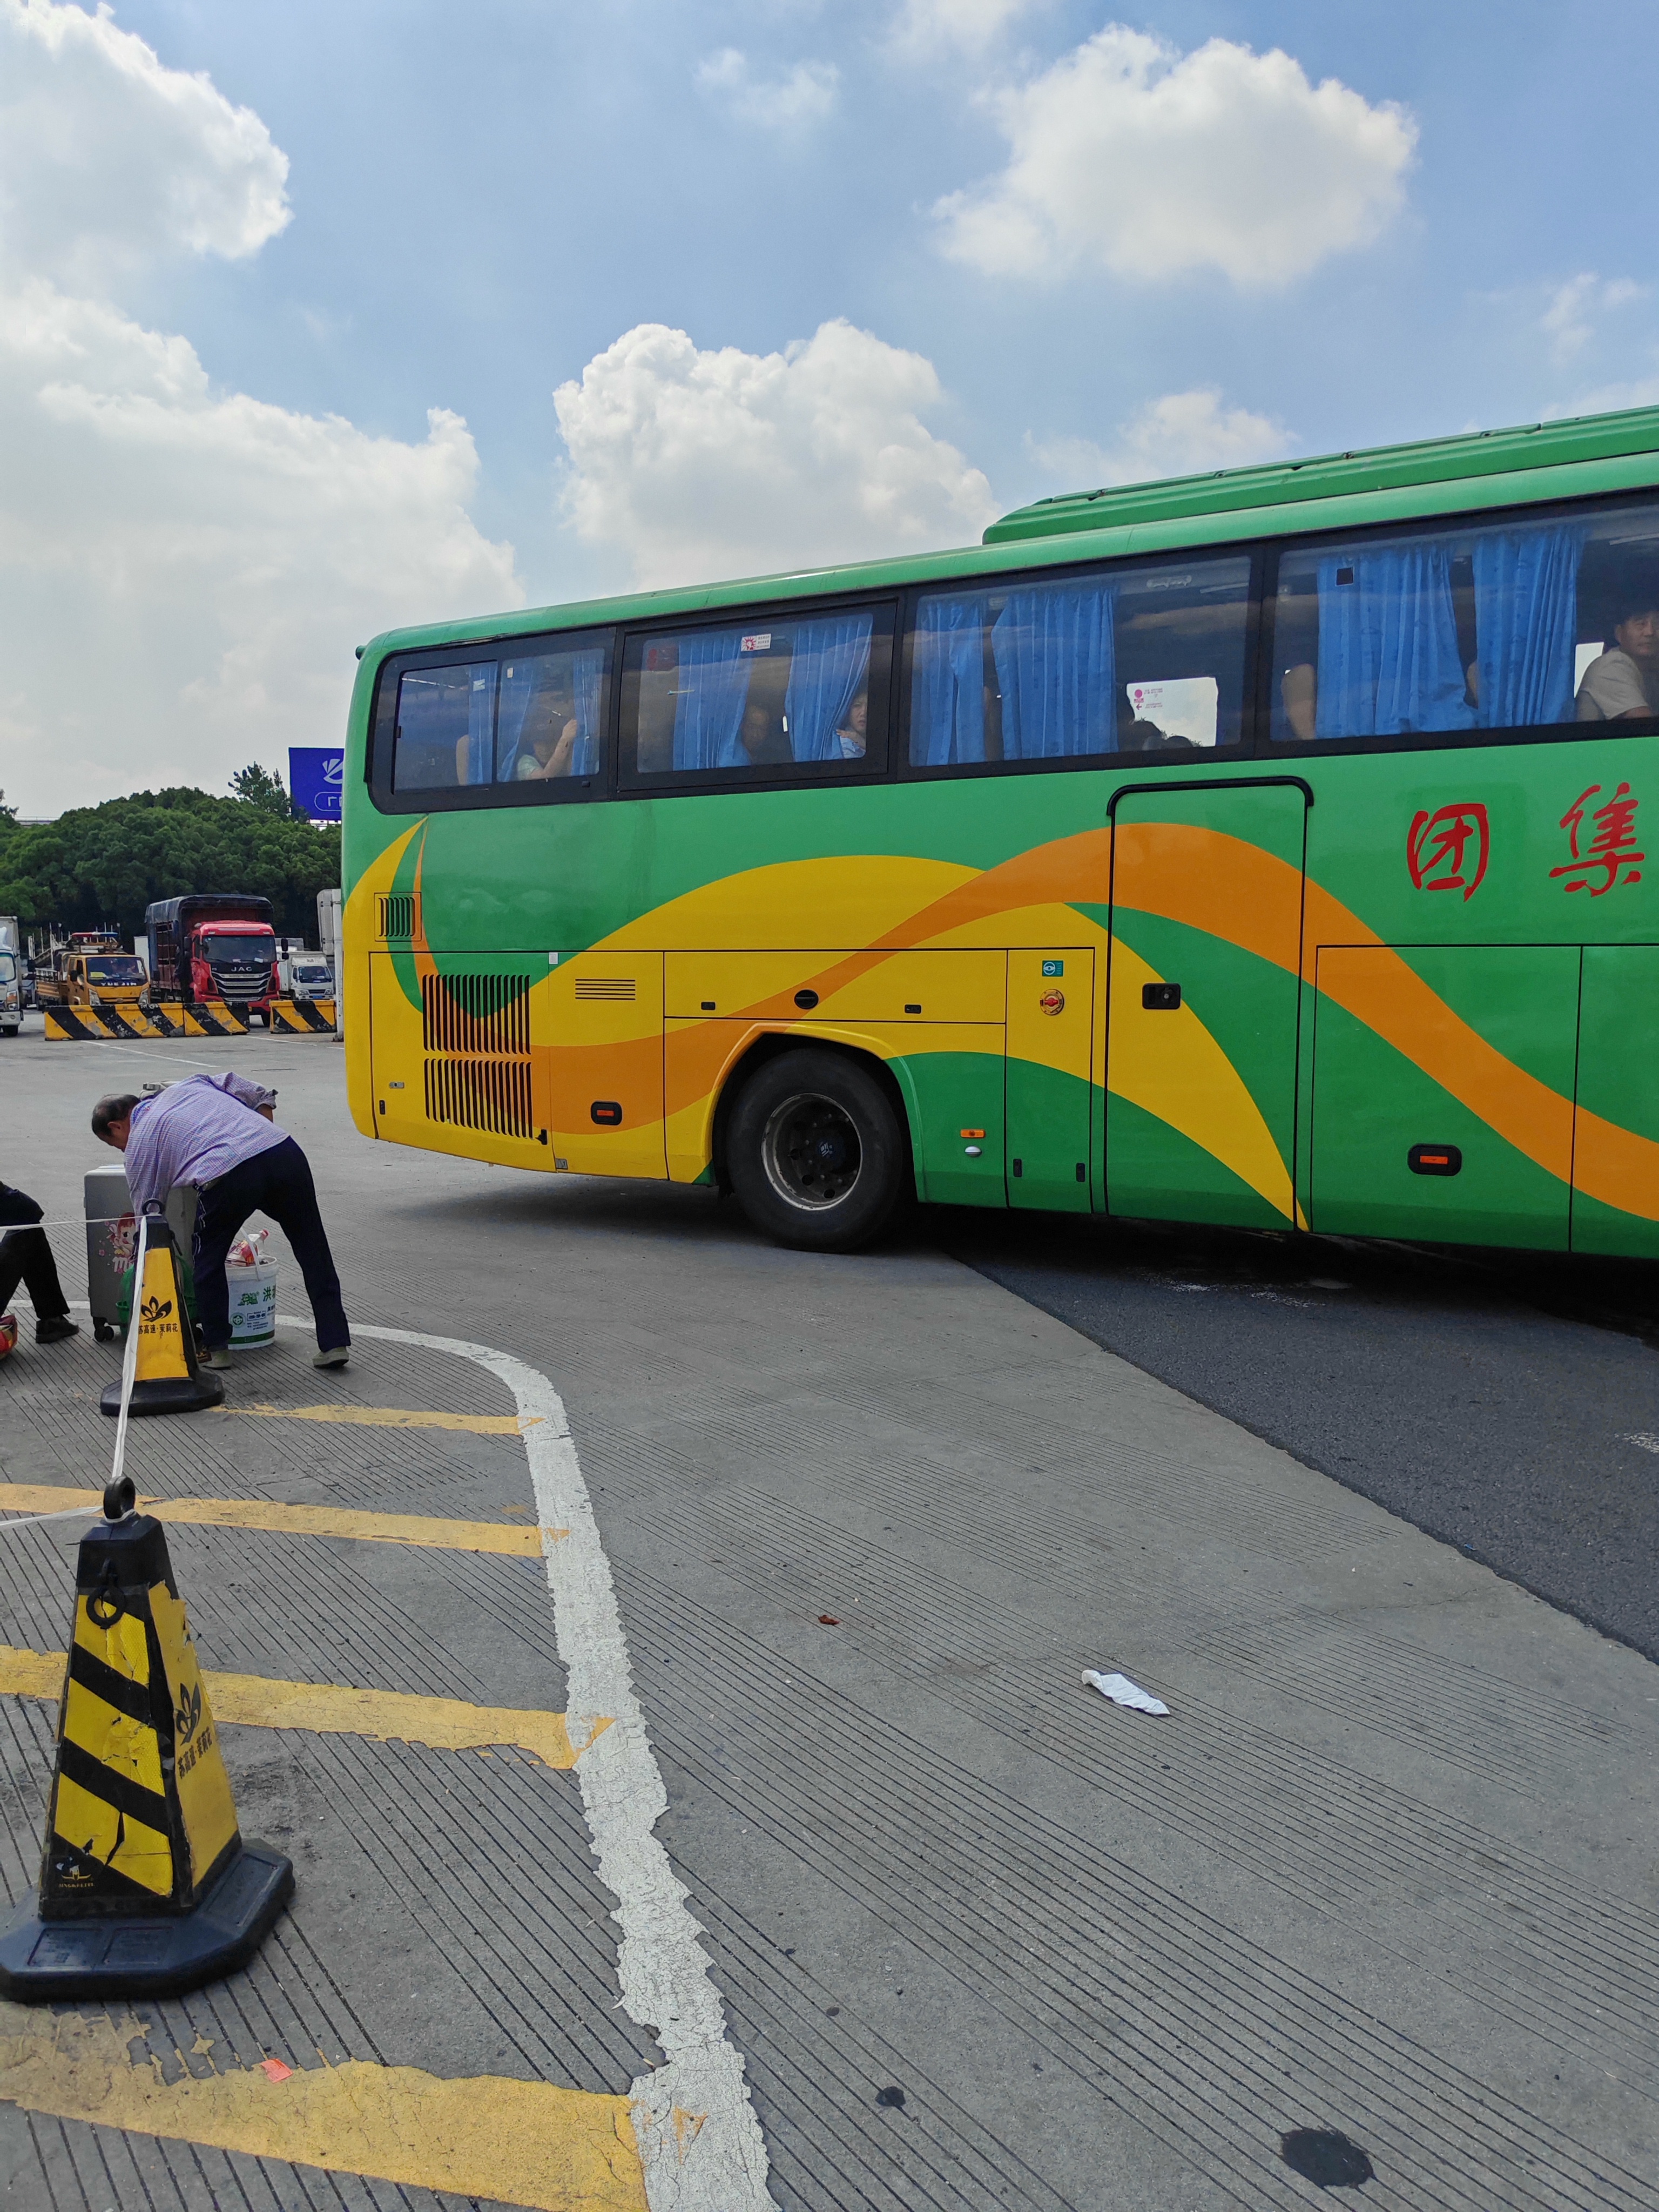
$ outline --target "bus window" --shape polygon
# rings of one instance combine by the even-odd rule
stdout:
[[[1289,550],[1281,557],[1274,623],[1272,734],[1280,743],[1512,728],[1607,720],[1650,722],[1659,711],[1659,508],[1625,507],[1517,514],[1491,524],[1443,527],[1431,533],[1373,534]]]
[[[499,658],[404,669],[397,682],[391,781],[394,793],[476,790],[494,784],[521,788],[526,798],[549,784],[568,786],[595,776],[600,765],[610,658],[609,633],[600,631],[502,645]]]
[[[1032,580],[1013,586],[924,594],[918,603],[912,655],[909,757],[922,768],[1148,752],[1176,756],[1237,745],[1243,732],[1245,644],[1249,606],[1250,563],[1246,556],[1148,568],[1097,570],[1085,575]]]
[[[650,779],[690,775],[793,778],[798,772],[855,773],[884,765],[885,678],[891,632],[890,609],[863,607],[800,617],[785,610],[752,616],[735,626],[639,635],[629,642],[623,678],[623,754],[634,776]]]
[[[392,781],[394,791],[438,789],[489,783],[494,750],[496,664],[491,661],[406,670],[398,679]]]
[[[594,776],[600,764],[609,647],[602,637],[562,641],[558,649],[503,657],[501,665],[496,741],[496,779],[504,783],[534,784]]]

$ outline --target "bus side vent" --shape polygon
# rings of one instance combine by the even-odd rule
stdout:
[[[454,1054],[528,1056],[530,1048],[528,981],[524,977],[483,975],[441,976],[428,975],[422,977],[423,1042],[426,1051]]]
[[[378,901],[379,917],[378,933],[382,939],[412,937],[414,930],[414,900],[411,894],[381,897]]]
[[[422,977],[425,1108],[428,1121],[530,1139],[536,1135],[532,1115],[528,979],[517,975],[427,975]]]
[[[532,1138],[531,1073],[528,1060],[428,1059],[425,1065],[425,1105],[428,1120],[512,1137]]]
[[[577,980],[574,985],[574,997],[577,1000],[633,1001],[636,999],[636,983],[635,978],[614,978],[585,977]]]

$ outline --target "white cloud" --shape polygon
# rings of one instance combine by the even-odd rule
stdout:
[[[231,770],[256,757],[280,764],[289,744],[327,742],[342,733],[356,643],[392,623],[521,604],[511,548],[483,539],[466,514],[478,467],[471,438],[459,416],[434,410],[421,442],[369,436],[337,416],[305,416],[215,386],[188,338],[141,327],[110,296],[124,270],[170,254],[251,255],[286,222],[285,160],[257,117],[225,101],[208,80],[172,71],[110,18],[39,0],[0,0],[0,787],[25,813],[48,813],[137,787],[191,781],[218,791]]]
[[[1582,272],[1560,285],[1553,293],[1540,324],[1550,338],[1553,356],[1558,363],[1565,363],[1580,354],[1595,334],[1595,319],[1600,312],[1617,309],[1643,296],[1646,288],[1631,279],[1604,280],[1594,272]]]
[[[1553,404],[1542,410],[1543,421],[1659,405],[1659,374],[1655,375],[1604,385],[1582,392],[1570,401]]]
[[[565,510],[584,541],[624,549],[641,585],[655,586],[924,550],[975,538],[997,509],[984,476],[921,419],[939,402],[939,382],[931,362],[836,319],[782,351],[758,356],[733,348],[700,351],[685,332],[652,324],[630,330],[554,395],[570,459]]]
[[[131,265],[178,253],[243,258],[253,253],[290,220],[284,189],[289,164],[256,113],[228,102],[206,76],[167,70],[144,40],[118,27],[112,15],[41,0],[0,0],[0,255],[8,265],[79,284],[95,284]]]
[[[1373,105],[1334,78],[1313,86],[1297,62],[1279,49],[1262,55],[1219,38],[1184,56],[1158,38],[1112,24],[1033,80],[988,95],[1011,150],[1007,167],[983,187],[939,202],[943,250],[990,273],[1049,275],[1093,264],[1125,277],[1156,281],[1212,269],[1241,286],[1281,286],[1310,271],[1328,255],[1371,240],[1399,208],[1417,137],[1415,123],[1394,102]]]
[[[1281,422],[1240,407],[1224,407],[1218,391],[1196,389],[1163,396],[1147,403],[1121,428],[1109,447],[1084,439],[1064,439],[1032,444],[1033,457],[1053,480],[1075,489],[1141,482],[1246,465],[1283,457],[1298,442]]]
[[[1034,0],[904,0],[891,29],[889,46],[902,54],[921,57],[956,47],[971,52],[981,52],[1034,4]]]
[[[145,331],[106,304],[69,297],[39,279],[0,298],[0,438],[11,455],[0,501],[0,602],[4,604],[5,713],[0,721],[0,785],[25,812],[52,811],[139,787],[191,781],[217,791],[233,769],[256,757],[283,766],[289,744],[329,743],[342,734],[357,643],[393,623],[522,604],[510,548],[485,541],[465,513],[477,473],[473,441],[459,416],[434,410],[423,442],[370,437],[338,416],[304,416],[238,393],[216,395],[188,342]]]
[[[757,79],[741,50],[727,48],[703,60],[696,72],[697,88],[707,94],[719,97],[741,121],[783,131],[821,121],[833,112],[838,95],[840,73],[833,64],[811,60],[799,63],[779,78]]]

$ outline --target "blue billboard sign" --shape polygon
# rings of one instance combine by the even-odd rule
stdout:
[[[295,814],[311,819],[338,822],[341,818],[344,763],[343,750],[337,748],[289,748],[289,786]]]

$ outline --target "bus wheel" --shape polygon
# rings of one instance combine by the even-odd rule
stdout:
[[[733,1109],[726,1150],[732,1183],[746,1214],[757,1228],[792,1246],[828,1251],[852,1251],[872,1240],[887,1224],[901,1199],[906,1181],[907,1150],[900,1115],[881,1082],[857,1061],[828,1049],[800,1047],[768,1061],[745,1083]]]

